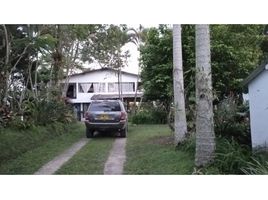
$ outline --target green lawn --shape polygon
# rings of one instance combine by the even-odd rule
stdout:
[[[3,134],[2,137],[7,143],[11,143],[12,147],[9,149],[5,149],[1,152],[2,156],[4,154],[9,155],[14,158],[1,162],[0,169],[0,174],[32,174],[40,168],[44,164],[52,159],[82,137],[84,137],[84,125],[80,124],[74,124],[68,125],[68,130],[64,133],[63,131],[61,134],[54,137],[42,136],[42,134],[45,134],[44,128],[42,128],[41,132],[36,133],[33,129],[29,134],[32,138],[28,136],[23,137],[22,133],[27,135],[30,130],[26,132],[15,132],[8,129],[8,134],[11,134],[13,140],[9,139],[10,137],[6,137],[5,138]],[[16,146],[21,149],[22,153],[16,150]],[[33,141],[37,141],[37,145],[32,145]],[[25,137],[29,139],[30,141],[26,141]],[[38,141],[43,139],[45,141]],[[10,141],[13,141],[13,146],[12,144]],[[23,139],[20,141],[17,139]],[[29,145],[27,148],[27,144]]]
[[[175,150],[173,143],[173,136],[167,125],[129,125],[129,133],[127,139],[127,143],[126,150],[127,158],[124,169],[124,174],[192,174],[194,165],[194,158],[193,153],[182,150]],[[7,142],[14,141],[24,151],[21,153],[16,149],[16,145],[5,150],[5,155],[15,156],[0,163],[0,174],[32,174],[38,170],[43,165],[65,150],[82,137],[85,137],[84,133],[85,129],[84,124],[74,124],[72,128],[65,133],[56,137],[48,137],[43,143],[37,139],[43,138],[41,131],[28,143],[31,147],[27,147],[27,144],[21,144],[16,138],[23,138],[19,133],[11,133],[17,137],[6,137],[2,136]],[[104,165],[108,157],[114,141],[115,137],[100,136],[92,138],[90,142],[86,145],[56,172],[56,174],[103,174]],[[34,132],[29,132],[27,138],[32,138],[29,136],[35,136]],[[37,141],[39,145],[34,145],[32,141]],[[24,138],[22,142],[28,142]]]
[[[140,126],[129,125],[129,134],[128,134],[126,151],[127,157],[124,170],[124,174],[189,174],[193,173],[194,161],[193,153],[189,153],[182,150],[175,150],[172,134],[167,125],[138,125]],[[103,174],[104,166],[109,155],[109,151],[111,150],[115,137],[107,137],[98,137],[94,138],[60,169],[55,174]]]
[[[124,174],[160,174],[158,175],[166,174],[190,174],[193,172],[194,164],[194,159],[193,154],[180,150],[175,150],[173,143],[173,139],[172,134],[170,130],[167,125],[141,125],[135,126],[131,125],[129,129],[129,133],[127,143],[127,162],[125,163]]]
[[[85,146],[72,158],[60,169],[55,173],[58,174],[83,174],[81,175],[88,174],[103,174],[104,166],[105,163],[109,155],[109,151],[111,150],[114,139],[113,137],[95,137]]]

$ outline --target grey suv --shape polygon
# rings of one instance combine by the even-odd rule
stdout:
[[[128,125],[128,120],[127,113],[122,102],[119,100],[95,100],[93,101],[92,101],[88,109],[88,110],[85,114],[86,136],[88,138],[90,138],[94,136],[94,131],[119,131],[121,137],[126,137],[127,133]]]

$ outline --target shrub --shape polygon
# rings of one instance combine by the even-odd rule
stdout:
[[[0,106],[0,128],[3,127],[1,128],[8,126],[11,121],[12,123],[13,117],[13,113],[9,108],[8,106]]]
[[[261,149],[254,149],[253,154],[253,155],[249,161],[247,162],[246,162],[245,166],[240,170],[244,171],[242,172],[248,175],[259,175],[268,174],[268,160],[267,162],[268,156],[267,149],[259,148]]]
[[[17,115],[13,117],[13,120],[9,123],[9,127],[13,127],[11,128],[19,130],[23,129],[27,129],[31,127],[34,127],[33,121],[30,121],[22,120],[21,116]]]
[[[248,175],[267,175],[268,173],[268,162],[266,161],[259,161],[258,159],[252,158],[252,161],[248,162],[247,161],[247,166],[242,168],[243,173],[247,174]]]
[[[167,122],[167,113],[164,111],[156,108],[153,108],[149,109],[144,109],[140,111],[133,116],[131,118],[131,122],[135,124],[166,124]]]
[[[189,137],[176,147],[176,150],[180,150],[186,152],[187,152],[194,156],[195,152],[196,143],[196,139],[194,135],[190,135]]]
[[[64,101],[62,100],[51,100],[49,101],[44,99],[44,100],[35,101],[31,101],[29,100],[25,101],[23,105],[24,109],[24,116],[26,123],[31,123],[37,125],[44,125],[57,122],[68,123],[69,123],[75,120],[73,116],[72,110],[70,106],[66,105]]]
[[[243,173],[242,169],[251,158],[251,149],[246,145],[242,145],[237,142],[237,141],[224,138],[217,138],[216,146],[216,150],[214,162],[212,163],[208,166],[204,168],[204,173],[209,174],[213,173],[222,174],[243,174]]]
[[[131,122],[135,124],[152,124],[152,117],[148,111],[140,111],[133,116],[132,117]]]
[[[231,140],[233,139],[237,141],[238,143],[243,144],[249,145],[251,144],[251,140],[249,128],[249,121],[246,114],[244,106],[238,106],[234,98],[230,97],[228,97],[221,102],[217,105],[217,109],[215,109],[214,116],[215,128],[215,132],[217,136],[227,138]]]

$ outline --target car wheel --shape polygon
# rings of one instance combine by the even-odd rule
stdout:
[[[122,130],[121,129],[120,136],[124,138],[127,136],[127,128],[126,128]]]
[[[93,136],[93,131],[87,128],[86,129],[86,137],[88,138],[92,138]]]

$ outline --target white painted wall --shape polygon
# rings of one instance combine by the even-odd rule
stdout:
[[[268,70],[265,70],[249,83],[249,95],[250,115],[251,135],[253,148],[260,146],[264,146],[268,147]]]
[[[108,83],[111,82],[117,82],[118,78],[117,74],[113,71],[109,70],[105,70],[101,71],[95,71],[88,73],[72,76],[70,78],[69,83],[77,83],[76,85],[77,97],[78,98],[69,100],[73,103],[78,103],[89,102],[92,96],[96,94],[117,94],[117,92],[112,93],[108,93]],[[90,82],[104,82],[106,85],[106,92],[104,93],[79,93],[78,87],[78,83],[87,83]],[[136,88],[137,75],[127,74],[122,73],[122,82],[134,82],[135,84],[135,90]],[[131,92],[128,92],[128,93],[132,93]],[[136,92],[132,92],[133,93],[135,93]]]

